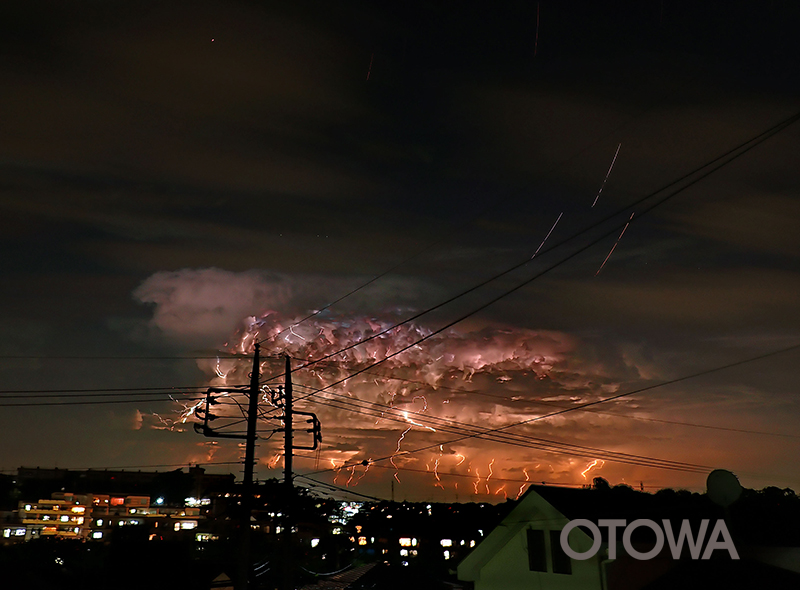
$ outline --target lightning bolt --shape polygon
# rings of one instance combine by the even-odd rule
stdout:
[[[364,471],[355,482],[354,486],[358,484],[366,475],[369,470],[371,463],[372,459],[370,457],[367,461],[366,467]]]
[[[411,430],[413,426],[409,426],[401,435],[398,439],[397,444],[396,450],[390,459],[390,463],[395,467],[395,471],[394,476],[398,483],[402,483],[398,475],[398,467],[394,461],[395,457],[399,454],[402,442],[406,434]]]
[[[601,468],[604,464],[604,460],[593,460],[588,466],[581,474],[585,480],[587,478],[586,474],[599,463]]]
[[[434,485],[444,490],[444,487],[441,482],[441,479],[438,472],[439,463],[443,453],[443,445],[440,445],[440,451],[439,455],[436,459],[434,465],[434,475],[437,481]]]
[[[520,487],[519,491],[515,499],[518,499],[522,494],[524,489],[527,484],[528,483],[523,483]],[[528,482],[530,481],[529,475],[527,471],[527,468],[524,468],[523,470],[525,477],[525,481]]]

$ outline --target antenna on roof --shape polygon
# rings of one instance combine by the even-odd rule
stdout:
[[[722,469],[716,469],[709,474],[706,484],[707,492],[707,496],[716,504],[724,508],[726,508],[738,500],[742,493],[743,489],[738,479],[732,472]]]

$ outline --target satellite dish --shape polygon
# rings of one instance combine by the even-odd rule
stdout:
[[[734,503],[741,495],[743,489],[738,479],[732,472],[721,469],[716,469],[709,474],[706,484],[707,490],[707,496],[716,504],[722,507],[727,507]]]

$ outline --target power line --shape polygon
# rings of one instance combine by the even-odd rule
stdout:
[[[496,436],[494,429],[482,429],[451,420],[414,413],[414,420],[420,420],[416,425],[431,428],[425,424],[434,424],[439,430],[452,434],[465,435],[465,438],[480,438],[493,442],[527,448],[533,448],[555,453],[583,457],[600,458],[611,461],[664,469],[674,469],[685,471],[706,472],[709,468],[708,466],[656,458],[642,455],[612,451],[605,449],[572,444],[544,438],[518,434]],[[390,420],[411,426],[415,423],[392,415],[387,416],[385,411],[336,400],[325,401],[317,400],[318,403],[340,409],[352,411],[368,416]],[[390,457],[405,455],[407,452],[402,451]],[[439,443],[431,446],[436,447],[446,443]]]
[[[193,386],[178,386],[156,387],[144,388],[140,387],[132,388],[103,388],[59,389],[16,389],[0,390],[0,395],[11,394],[35,394],[58,393],[68,394],[77,393],[108,392],[146,392],[181,393],[181,390],[199,390],[204,391],[209,388],[207,385],[199,386],[195,385]],[[238,387],[246,387],[241,385],[230,385],[231,388]]]
[[[160,403],[175,402],[179,400],[171,399],[150,399],[146,400],[136,399],[131,400],[101,400],[79,401],[47,402],[38,403],[32,402],[22,402],[0,403],[0,407],[44,407],[67,406],[94,405],[121,404],[136,403],[134,404],[153,403]],[[197,398],[185,398],[180,401],[202,401],[205,397]]]
[[[197,395],[200,391],[184,391],[180,392],[166,391],[154,391],[150,392],[134,391],[129,392],[91,393],[86,393],[80,394],[76,393],[64,394],[51,393],[35,394],[18,394],[0,395],[0,400],[7,399],[30,399],[53,398],[76,398],[138,396],[178,395]]]
[[[375,375],[387,379],[422,385],[435,391],[442,390],[450,391],[468,396],[475,395],[512,402],[513,403],[522,402],[564,409],[573,408],[537,398],[530,398],[518,396],[507,396],[489,393],[478,390],[468,390],[461,388],[439,385],[433,386],[428,382],[387,375],[375,372],[365,371],[365,374]],[[735,428],[681,421],[650,418],[639,416],[633,416],[617,412],[602,411],[594,408],[582,410],[591,413],[638,421],[643,421],[723,431],[727,431],[748,434],[778,437],[795,438],[800,439],[800,435]]]
[[[190,468],[194,466],[200,467],[206,465],[232,465],[241,464],[243,461],[208,461],[206,462],[189,462],[166,464],[129,465],[121,466],[84,467],[60,467],[52,468],[61,471],[121,471],[127,469],[145,469],[163,467],[186,467]]]
[[[578,405],[571,408],[561,410],[544,415],[483,431],[483,434],[498,432],[522,425],[574,411],[580,410],[586,407],[597,405],[639,393],[706,375],[792,351],[800,348],[800,344],[794,345],[760,355],[737,361],[724,365],[701,371],[664,382],[645,387],[599,400]],[[480,434],[467,434],[455,439],[440,442],[403,452],[403,456],[458,442],[472,438],[478,438]],[[396,455],[392,454],[372,461],[372,462],[389,460]],[[313,473],[330,472],[330,468]],[[347,466],[343,465],[338,468]]]
[[[445,239],[436,239],[408,257],[331,302],[318,309],[274,335],[258,341],[259,344],[276,338],[298,325],[314,317],[387,275],[398,268],[413,260],[436,245],[442,243]],[[606,133],[601,135],[594,141],[589,143],[565,159],[551,166],[545,173],[552,172],[571,162],[599,143],[603,139],[612,135],[652,109],[654,107],[648,107],[643,109]],[[496,210],[496,204],[494,202],[470,217],[473,219],[479,219],[488,212]],[[608,180],[609,170],[602,185]],[[501,202],[506,204],[511,201],[507,199]]]
[[[613,219],[665,191],[685,181],[686,184],[669,193],[639,212],[639,216],[633,221],[628,219],[615,225],[604,233],[538,273],[477,307],[456,320],[429,334],[397,352],[373,364],[374,366],[422,342],[485,309],[582,253],[632,222],[638,222],[646,214],[735,160],[793,124],[800,120],[800,111],[773,126],[665,185],[582,229],[558,243],[543,250],[540,255],[549,253]],[[379,332],[336,351],[310,361],[294,370],[300,370],[322,361],[332,358],[360,345],[382,336],[393,330],[455,301],[508,274],[532,262],[533,258],[526,259],[453,296],[438,304],[421,311]],[[277,375],[264,381],[270,381],[283,375]],[[358,374],[364,370],[352,374]]]
[[[295,474],[294,477],[303,479],[312,482],[318,486],[345,493],[379,502],[385,502],[385,499],[352,491],[352,490],[331,484],[319,481],[305,475],[299,474]],[[298,457],[303,457],[303,455],[294,455]]]
[[[188,356],[184,355],[176,356],[134,355],[35,355],[0,355],[0,360],[6,359],[11,360],[116,360],[122,361],[131,360],[214,360],[237,360],[250,358],[245,354],[237,355],[226,353],[214,354],[216,355]]]

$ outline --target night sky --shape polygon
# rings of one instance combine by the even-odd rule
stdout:
[[[800,487],[797,370],[800,359],[800,123],[786,126],[704,179],[686,175],[796,114],[800,107],[800,9],[796,3],[664,1],[598,2],[45,2],[37,0],[0,6],[0,269],[0,467],[170,469],[198,462],[215,471],[240,473],[241,447],[233,440],[203,438],[181,419],[184,404],[142,388],[172,388],[176,400],[213,385],[246,383],[253,338],[263,339],[265,378],[281,374],[281,353],[290,353],[296,366],[341,349],[454,297],[518,264],[519,268],[374,340],[294,374],[298,407],[321,416],[324,441],[318,455],[304,450],[294,470],[368,494],[411,500],[499,500],[516,496],[525,480],[581,485],[600,475],[614,484],[701,489],[711,468],[729,468],[748,487]],[[679,380],[616,400],[504,430],[514,445],[473,438],[455,441],[465,429],[498,428],[576,405]],[[259,442],[257,477],[281,477],[281,442],[279,434]],[[426,341],[372,368],[368,365],[427,335]],[[694,374],[779,351],[771,356],[682,381]],[[313,393],[361,369],[350,381]],[[379,277],[328,309],[322,307]],[[654,199],[640,200],[677,180]]]

